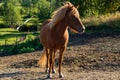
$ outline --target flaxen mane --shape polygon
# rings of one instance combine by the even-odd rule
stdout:
[[[50,27],[52,28],[53,27],[65,17],[66,12],[68,8],[74,6],[69,2],[67,2],[64,4],[65,5],[59,8],[55,11],[54,12],[52,18],[52,20],[49,24]]]

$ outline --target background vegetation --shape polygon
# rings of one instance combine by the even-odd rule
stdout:
[[[64,1],[69,1],[73,3],[73,4],[77,6],[78,4],[79,6],[79,10],[81,17],[100,16],[99,15],[103,14],[107,14],[117,12],[115,11],[120,11],[120,1],[118,0],[0,0],[0,25],[1,25],[0,27],[6,27],[4,26],[15,27],[23,24],[24,21],[30,18],[38,21],[33,21],[32,24],[33,25],[37,26],[40,23],[45,19],[50,18],[53,11],[58,7],[63,4]]]
[[[36,31],[40,30],[40,26],[45,19],[51,18],[51,16],[54,10],[63,4],[64,1],[69,1],[75,5],[75,6],[79,5],[79,8],[78,8],[82,21],[86,27],[86,33],[89,34],[94,32],[109,33],[115,33],[115,34],[120,32],[120,1],[118,0],[0,0],[0,52],[5,50],[11,54],[15,54],[20,53],[33,51],[38,50],[42,47],[40,43],[39,42],[38,36],[39,32]],[[9,47],[4,47],[4,44],[5,40],[9,40],[7,46]],[[14,45],[17,38],[17,40],[18,44],[13,46],[13,43]],[[23,37],[25,37],[25,39],[21,41],[19,40]],[[19,31],[18,31],[15,29],[19,27],[20,27]],[[32,30],[32,34],[31,32]],[[13,29],[10,29],[11,28]],[[22,32],[19,32],[20,31]]]

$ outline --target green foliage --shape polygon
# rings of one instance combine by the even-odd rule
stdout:
[[[20,37],[26,35],[26,33],[20,32],[17,31],[17,30],[10,28],[0,28],[0,46],[6,45],[10,45],[15,44],[15,42],[20,40]]]
[[[32,11],[33,9],[34,11],[33,6],[32,0],[25,0],[27,1],[22,1],[22,3],[21,4],[23,8],[22,10],[23,12],[23,9],[24,9],[27,16],[31,17],[32,15]]]
[[[27,41],[14,46],[4,47],[5,46],[0,46],[0,51],[6,51],[8,55],[20,54],[21,53],[33,52],[33,51],[42,49],[42,45],[40,43],[38,38],[35,38],[37,39],[33,39],[32,41]]]
[[[27,42],[31,41],[35,39],[35,36],[30,34],[26,36],[26,38],[25,42]]]
[[[39,8],[38,16],[40,20],[43,19],[51,18],[50,17],[51,13],[51,9],[50,4],[48,1],[44,0],[43,0],[40,2],[39,3],[38,10]]]
[[[75,5],[77,5],[75,6],[79,5],[79,9],[80,15],[84,17],[93,16],[93,15],[98,16],[100,14],[105,14],[113,12],[116,12],[120,7],[120,1],[118,0],[67,0],[70,1]]]
[[[0,23],[0,28],[4,28],[7,27],[4,23]]]
[[[9,55],[11,55],[21,53],[32,52],[36,50],[38,50],[42,48],[42,46],[39,40],[40,39],[35,37],[40,33],[37,32],[35,33],[36,32],[32,33],[27,34],[29,33],[23,33],[22,31],[22,33],[12,29],[8,28],[1,28],[0,31],[1,32],[0,35],[0,52],[5,52]],[[19,37],[18,39],[17,37],[18,42],[19,40],[20,39],[20,35],[19,34],[21,34],[21,36],[24,35],[26,35],[26,37],[24,41],[19,42],[16,44],[16,41],[15,43],[16,39],[16,35],[17,36]],[[3,45],[5,44],[5,40],[6,38],[8,41],[6,44],[7,45]],[[12,44],[8,44],[11,42],[9,41],[13,41]],[[3,42],[2,43],[4,44],[1,44],[1,42],[2,40]],[[12,40],[9,39],[11,38]],[[13,40],[14,38],[15,40]]]
[[[60,6],[61,6],[61,2],[63,1],[60,0],[51,0],[51,6],[52,10],[54,10]]]
[[[3,20],[2,22],[4,22],[5,26],[11,26],[15,27],[16,25],[20,26],[19,25],[23,24],[25,19],[30,18],[36,16],[35,18],[39,19],[37,21],[41,23],[42,22],[46,19],[50,18],[53,11],[57,8],[65,1],[69,1],[75,5],[75,6],[79,5],[79,9],[78,9],[80,13],[81,17],[98,16],[101,14],[107,14],[112,13],[118,11],[120,11],[120,1],[118,0],[2,0],[0,3],[0,20]],[[2,19],[1,19],[1,15],[4,18]],[[32,21],[31,23],[33,23]],[[33,25],[35,25],[34,23]]]
[[[21,20],[20,9],[17,5],[17,4],[16,0],[8,0],[6,1],[7,0],[3,1],[4,3],[3,7],[4,9],[4,19],[6,23],[7,24],[11,26],[12,27],[13,27],[18,24],[19,24]],[[16,5],[15,6],[15,4],[16,4]]]
[[[27,7],[32,7],[32,0],[23,0],[21,4],[22,6]]]
[[[38,50],[42,48],[42,45],[40,43],[38,38],[34,39],[29,38],[28,40],[25,40],[25,42],[23,42],[17,45],[12,47],[9,51],[12,53],[10,54],[16,54],[21,53],[32,52],[36,50]]]
[[[115,12],[119,9],[117,8],[120,8],[120,1],[118,0],[99,0],[98,3],[99,1],[98,8],[101,14],[112,13],[110,12]]]
[[[86,31],[84,31],[88,34],[95,33],[101,33],[101,35],[108,34],[108,35],[113,34],[120,34],[120,12],[115,12],[117,13],[114,13],[106,15],[102,15],[95,17],[90,17],[83,19],[82,18],[82,22],[85,24],[86,28]]]
[[[19,50],[19,54],[20,53],[32,52],[35,51],[34,48],[26,47],[28,48],[23,47],[23,48]]]

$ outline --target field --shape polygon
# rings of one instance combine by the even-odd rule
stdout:
[[[68,45],[67,49],[64,55],[63,65],[63,69],[62,70],[65,77],[61,79],[58,78],[58,73],[54,74],[52,80],[120,80],[120,22],[119,24],[120,18],[120,13],[116,13],[116,15],[111,15],[111,17],[110,16],[108,17],[113,19],[114,20],[109,19],[106,17],[105,16],[99,17],[101,19],[95,18],[90,18],[83,20],[84,24],[86,24],[86,32],[83,34],[70,34],[69,44]],[[2,56],[0,58],[0,80],[50,80],[45,78],[47,74],[44,72],[46,68],[42,68],[37,65],[37,62],[42,52],[42,50],[37,50],[39,51],[34,50],[34,52],[25,53],[13,55],[14,54],[10,55]],[[23,45],[19,44],[22,46],[26,47],[26,46],[30,47],[30,45],[28,45],[32,43],[36,43],[34,46],[38,44],[39,42],[34,41],[34,42],[29,41],[29,43],[25,44]],[[56,54],[56,60],[55,65],[57,71],[58,69],[58,51]],[[18,49],[17,51],[21,50],[22,49]],[[98,21],[100,22],[96,23],[98,19]],[[25,39],[29,39],[28,37]],[[4,30],[0,31],[3,32],[3,31]]]
[[[64,56],[63,67],[63,72],[65,76],[66,77],[61,79],[63,80],[120,80],[120,39],[120,34],[109,34],[111,35],[104,34],[104,35],[94,33],[96,34],[76,34],[70,35],[70,39],[69,44]],[[0,66],[0,78],[4,80],[4,79],[11,80],[45,80],[46,78],[46,73],[44,72],[44,68],[39,68],[37,64],[37,60],[38,60],[41,54],[41,51],[38,51],[30,53],[16,55],[3,57],[0,58],[0,64],[3,64],[1,65]],[[57,73],[53,75],[53,80],[59,80]],[[56,71],[58,66],[57,65],[58,57],[56,57]],[[57,54],[56,54],[57,56],[59,55]]]
[[[16,42],[16,38],[18,42],[22,37],[29,35],[31,35],[35,36],[39,33],[37,32],[20,32],[15,29],[11,28],[0,28],[0,46],[5,45],[5,41],[5,40],[9,41],[6,43],[6,45],[11,45],[15,43]]]
[[[34,42],[36,42],[36,45],[38,41],[39,42],[39,40],[35,38],[38,36],[39,32],[40,31],[30,32],[20,32],[15,29],[11,28],[0,28],[0,56],[9,55],[11,55],[21,53],[30,52],[35,50],[39,48],[40,46],[40,42],[38,45],[39,46],[33,46],[35,45]]]
[[[8,45],[14,44],[17,38],[19,41],[20,37],[23,37],[21,36],[25,35],[25,33],[21,33],[14,29],[8,28],[1,28],[0,31],[0,46],[5,45],[5,41],[5,40],[9,41],[6,43]]]

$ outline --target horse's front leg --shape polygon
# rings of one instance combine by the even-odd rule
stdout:
[[[59,58],[59,69],[58,70],[59,74],[59,78],[65,77],[64,76],[61,71],[62,63],[64,51],[65,51],[66,47],[60,49]]]

